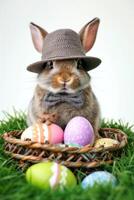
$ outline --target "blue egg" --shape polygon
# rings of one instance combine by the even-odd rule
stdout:
[[[94,172],[85,177],[83,181],[82,182],[82,187],[85,188],[94,186],[95,183],[100,184],[109,184],[109,183],[113,185],[111,186],[115,186],[117,182],[117,179],[110,173],[106,171],[97,171],[95,172]]]

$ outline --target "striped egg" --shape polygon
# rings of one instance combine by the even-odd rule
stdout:
[[[48,125],[44,123],[37,123],[29,127],[23,132],[21,136],[21,140],[30,140],[34,142],[40,143],[44,144],[42,143],[47,143],[47,142],[51,144],[55,144],[62,143],[63,139],[63,132],[62,128],[55,124]]]
[[[55,162],[45,161],[47,162],[43,162],[36,164],[35,164],[28,168],[28,169],[26,172],[26,180],[33,185],[39,187],[37,188],[46,189],[58,187],[62,189],[63,188],[68,187],[68,188],[76,185],[76,179],[73,173],[66,167]]]

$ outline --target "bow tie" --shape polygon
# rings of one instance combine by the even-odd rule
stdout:
[[[58,93],[56,94],[49,92],[45,95],[44,100],[45,105],[47,108],[51,106],[53,106],[57,104],[65,102],[72,105],[77,108],[80,108],[84,103],[84,96],[82,91],[80,91],[78,92],[73,94],[65,93]]]

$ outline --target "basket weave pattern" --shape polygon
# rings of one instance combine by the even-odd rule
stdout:
[[[49,160],[51,161],[55,161],[64,165],[68,167],[78,168],[80,167],[89,168],[93,168],[101,165],[107,163],[112,163],[113,159],[115,155],[118,156],[120,151],[118,150],[124,147],[127,143],[127,137],[125,133],[118,129],[108,128],[102,128],[98,131],[102,138],[110,138],[115,139],[120,143],[109,147],[100,146],[99,148],[95,148],[94,146],[87,145],[83,147],[80,148],[76,147],[70,147],[66,145],[61,145],[41,144],[29,141],[24,141],[20,140],[20,137],[23,131],[13,131],[6,133],[2,134],[5,141],[4,147],[6,153],[11,155],[14,158],[18,160],[25,165],[28,163],[36,163]]]

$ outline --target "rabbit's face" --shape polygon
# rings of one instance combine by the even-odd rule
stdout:
[[[60,60],[55,61],[47,62],[45,66],[44,65],[44,69],[38,76],[38,83],[40,86],[41,87],[51,92],[56,93],[74,93],[85,88],[89,86],[90,82],[90,77],[88,73],[84,70],[83,65],[81,60]]]

